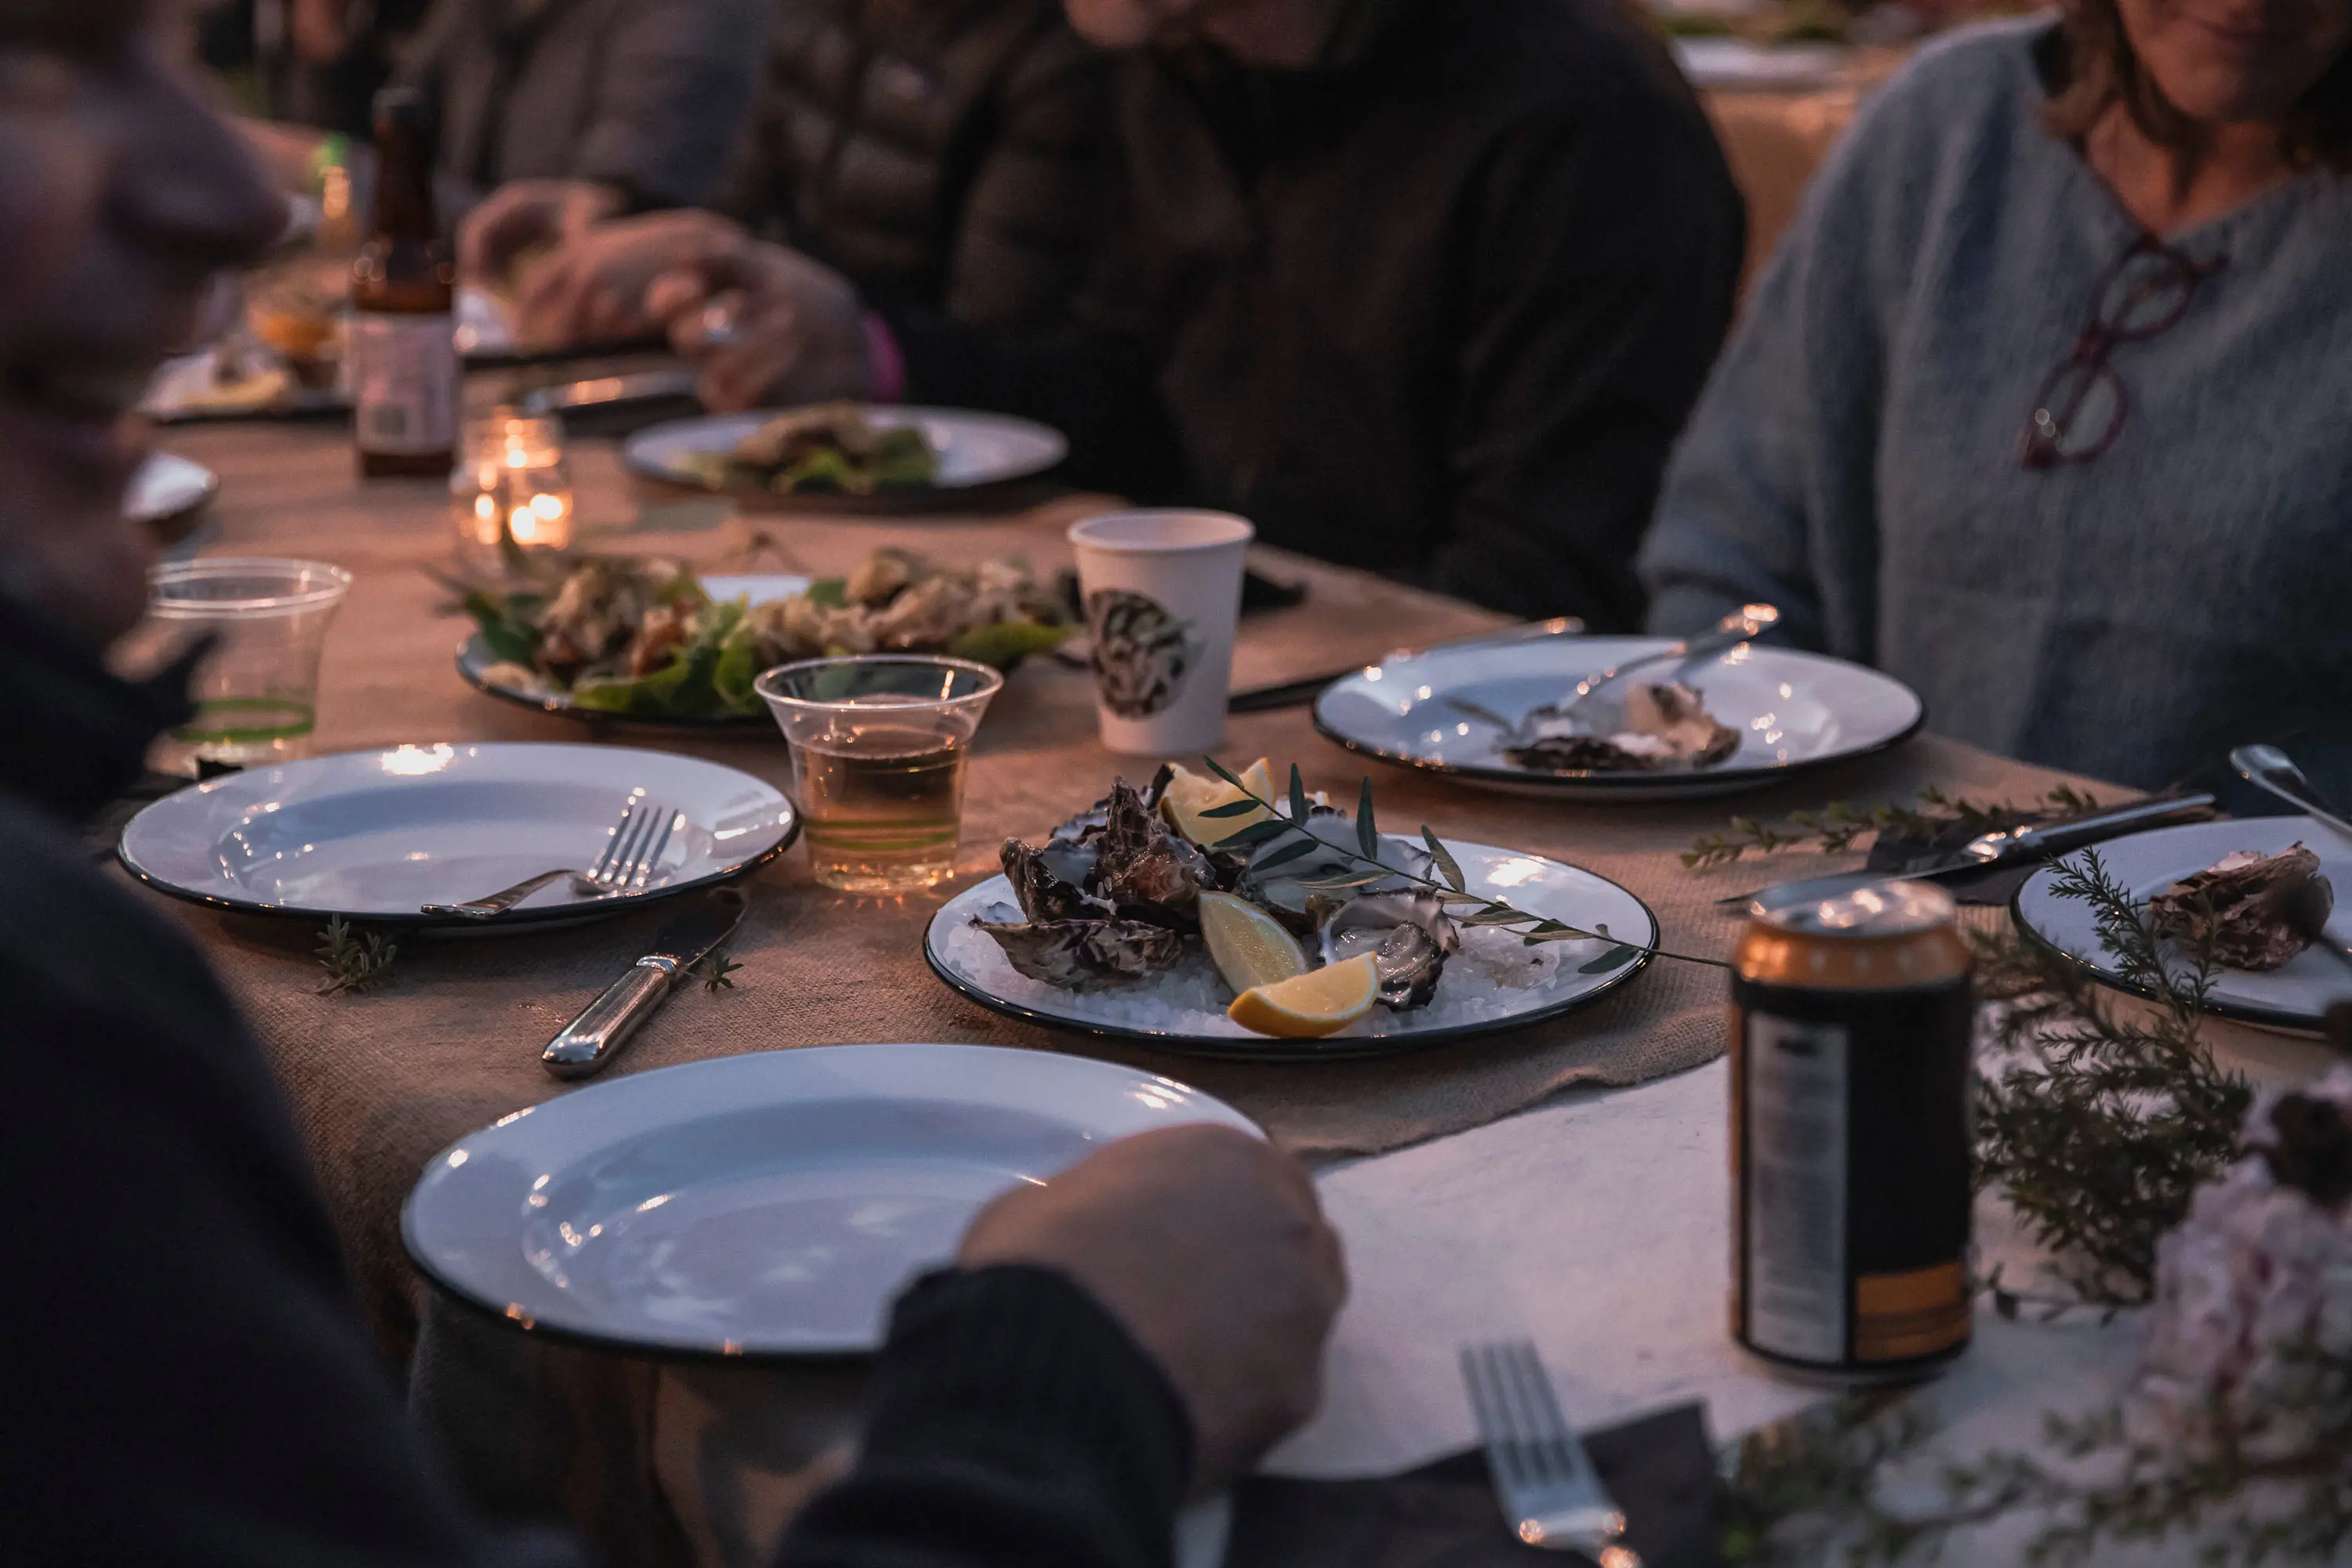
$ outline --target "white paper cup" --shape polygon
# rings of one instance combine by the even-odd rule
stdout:
[[[1176,509],[1142,509],[1102,514],[1079,521],[1070,530],[1093,653],[1101,740],[1108,750],[1128,755],[1171,757],[1210,752],[1222,744],[1246,548],[1255,531],[1248,521],[1229,513]]]

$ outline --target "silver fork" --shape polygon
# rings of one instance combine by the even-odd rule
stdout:
[[[1602,1486],[1584,1447],[1564,1418],[1532,1342],[1521,1341],[1465,1345],[1459,1353],[1462,1372],[1504,1516],[1520,1540],[1541,1549],[1581,1552],[1604,1568],[1642,1568],[1638,1554],[1618,1543],[1625,1529],[1624,1515]]]
[[[681,817],[667,807],[633,800],[614,830],[606,847],[592,867],[583,872],[570,868],[552,869],[482,898],[457,904],[419,906],[422,913],[484,921],[503,914],[542,887],[562,878],[572,878],[574,891],[597,899],[645,889]]]
[[[1749,604],[1722,618],[1714,629],[1589,675],[1578,683],[1564,702],[1540,704],[1515,722],[1473,701],[1450,696],[1444,701],[1458,712],[1498,729],[1514,740],[1530,735],[1536,723],[1557,719],[1578,724],[1603,689],[1632,671],[1666,661],[1680,663],[1708,658],[1750,641],[1778,623],[1780,612],[1769,604]]]

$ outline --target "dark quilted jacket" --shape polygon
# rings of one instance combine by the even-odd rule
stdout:
[[[737,216],[846,273],[877,304],[932,310],[981,326],[1036,325],[1060,319],[1083,272],[1098,221],[1101,157],[1108,142],[1108,64],[1068,31],[1057,0],[782,0],[770,37],[769,70],[734,188]]]

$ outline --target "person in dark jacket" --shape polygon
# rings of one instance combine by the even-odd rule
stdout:
[[[771,27],[767,70],[721,208],[751,233],[793,247],[852,279],[869,301],[982,326],[1031,328],[1063,322],[1084,275],[1104,199],[1110,62],[1081,43],[1065,23],[1056,0],[780,0]],[[578,234],[619,206],[579,187],[530,183],[493,195],[461,231],[461,265],[471,277],[499,278],[520,249]]]
[[[190,329],[206,278],[258,252],[282,227],[283,208],[182,68],[147,0],[0,0],[0,679],[12,728],[0,764],[0,1181],[13,1201],[0,1248],[0,1394],[13,1437],[0,1483],[8,1561],[268,1568],[580,1566],[573,1546],[551,1533],[495,1534],[469,1517],[412,1433],[351,1299],[335,1237],[260,1050],[180,924],[91,855],[78,826],[136,777],[151,739],[191,712],[179,676],[137,684],[107,672],[101,650],[142,614],[147,549],[120,500],[141,447],[128,412],[149,372]],[[952,1268],[919,1281],[898,1301],[873,1371],[868,1426],[856,1468],[794,1521],[777,1561],[785,1568],[1139,1568],[1164,1562],[1181,1498],[1234,1476],[1314,1405],[1319,1349],[1344,1286],[1337,1247],[1303,1172],[1263,1142],[1226,1130],[1189,1126],[1116,1143],[1042,1187],[1026,1185],[982,1212]]]
[[[436,120],[440,173],[457,185],[483,195],[516,181],[578,183],[609,198],[611,211],[641,210],[706,202],[720,195],[729,159],[751,107],[772,0],[436,0],[394,78],[425,92]]]
[[[1003,409],[1046,419],[1073,438],[1072,479],[1139,497],[1224,506],[1253,518],[1262,539],[1533,616],[1580,614],[1597,629],[1633,626],[1643,600],[1632,566],[1667,455],[1727,328],[1743,248],[1744,210],[1706,118],[1664,50],[1620,0],[1067,0],[1080,34],[1120,47],[1115,216],[1074,330],[1054,334],[988,332],[932,314],[871,305],[805,257],[781,255],[691,214],[649,218],[551,263],[522,304],[533,332],[556,339],[658,319],[703,369],[705,399],[730,405],[880,395]]]

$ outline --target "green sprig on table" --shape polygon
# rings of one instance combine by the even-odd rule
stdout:
[[[2037,805],[2020,805],[2006,802],[1981,805],[1930,786],[1920,791],[1914,806],[1882,802],[1866,807],[1834,800],[1817,811],[1796,811],[1774,821],[1754,816],[1732,816],[1725,831],[1701,837],[1679,856],[1686,867],[1696,869],[1731,864],[1749,853],[1769,854],[1786,849],[1811,848],[1828,855],[1849,852],[1864,835],[1880,834],[1926,845],[1948,834],[1960,837],[2011,828],[2053,816],[2075,815],[2097,809],[2100,804],[2093,795],[2063,784],[2051,789]]]
[[[1424,823],[1418,831],[1443,881],[1391,864],[1381,857],[1370,779],[1361,779],[1354,823],[1358,843],[1353,849],[1326,841],[1305,829],[1312,805],[1296,763],[1290,767],[1286,802],[1281,805],[1259,796],[1243,780],[1212,758],[1203,757],[1203,764],[1244,797],[1201,812],[1202,817],[1217,819],[1266,814],[1212,847],[1218,853],[1253,853],[1252,868],[1263,872],[1318,852],[1336,853],[1365,871],[1335,878],[1302,879],[1298,885],[1319,891],[1350,890],[1394,877],[1439,894],[1446,904],[1475,908],[1458,921],[1459,925],[1517,928],[1526,945],[1572,940],[1600,941],[1612,944],[1577,970],[1589,974],[1614,972],[1647,953],[1723,968],[1721,961],[1673,952],[1657,946],[1623,942],[1601,926],[1591,931],[1520,910],[1506,902],[1469,891],[1457,860]]]
[[[694,967],[693,973],[701,980],[705,992],[714,994],[722,989],[735,989],[732,974],[744,967],[741,963],[731,960],[729,948],[723,944],[706,954]]]
[[[317,989],[317,994],[361,994],[385,983],[393,974],[399,950],[395,941],[383,931],[353,928],[340,915],[334,915],[319,933],[322,944],[314,951],[328,977]]]

